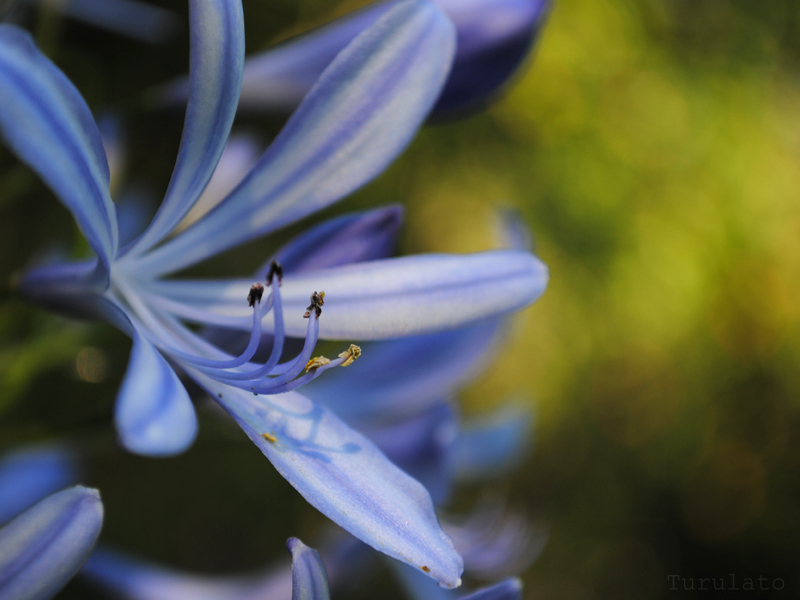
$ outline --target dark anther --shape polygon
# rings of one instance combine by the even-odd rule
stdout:
[[[272,259],[269,270],[266,276],[266,280],[267,286],[271,286],[273,281],[273,277],[277,276],[279,287],[282,283],[283,271],[282,267],[276,259]]]
[[[314,310],[316,314],[317,318],[319,318],[321,314],[324,303],[325,291],[319,293],[315,291],[311,296],[311,302],[303,316],[305,318],[309,318],[312,310]]]
[[[250,307],[253,307],[257,300],[260,304],[263,294],[264,290],[264,286],[259,283],[254,283],[251,287],[247,297],[247,300]]]

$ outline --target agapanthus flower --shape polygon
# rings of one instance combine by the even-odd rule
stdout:
[[[498,252],[467,256],[424,255],[329,268],[281,278],[279,266],[274,264],[260,290],[249,280],[164,280],[165,276],[295,221],[334,202],[377,175],[405,147],[436,101],[451,64],[456,40],[453,25],[436,6],[423,0],[400,2],[356,38],[328,66],[280,134],[237,188],[197,223],[169,239],[170,235],[204,190],[224,147],[238,102],[244,56],[243,20],[240,0],[190,1],[191,46],[190,91],[184,130],[173,175],[160,208],[143,235],[120,249],[115,208],[108,191],[108,166],[96,125],[79,92],[18,27],[0,26],[0,130],[9,147],[40,176],[72,214],[98,258],[76,263],[47,265],[28,271],[19,282],[21,292],[37,302],[76,314],[105,319],[133,338],[131,359],[116,402],[115,421],[123,445],[141,454],[166,455],[184,450],[195,437],[196,420],[189,396],[166,357],[207,391],[230,414],[279,471],[315,507],[357,537],[390,556],[411,563],[446,587],[458,587],[463,563],[438,525],[429,495],[421,485],[392,464],[371,442],[339,420],[333,413],[291,390],[329,368],[350,362],[358,352],[352,346],[329,364],[311,359],[316,339],[379,339],[446,329],[523,307],[537,298],[546,286],[546,268],[528,252]],[[235,357],[204,341],[186,322],[251,330],[251,339],[243,353]],[[250,361],[264,331],[274,334],[273,354],[262,364]],[[295,359],[279,363],[285,336],[305,337],[303,349]]]
[[[44,600],[51,597],[65,585],[79,569],[89,555],[99,535],[103,519],[103,507],[97,490],[75,486],[47,496],[14,518],[0,529],[0,598],[19,600]]]

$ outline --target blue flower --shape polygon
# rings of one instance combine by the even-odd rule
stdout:
[[[329,368],[350,363],[358,351],[352,346],[333,361],[310,360],[316,339],[377,339],[439,331],[521,308],[536,299],[546,287],[547,269],[532,255],[522,252],[498,252],[467,256],[427,255],[343,265],[284,277],[276,264],[268,272],[269,295],[246,280],[167,280],[163,277],[320,210],[375,177],[407,145],[437,99],[454,55],[454,26],[436,6],[424,0],[401,1],[359,35],[332,61],[280,134],[237,188],[203,218],[173,238],[167,238],[201,195],[225,146],[238,100],[244,57],[243,21],[240,0],[190,1],[191,55],[189,102],[176,165],[162,205],[143,235],[120,249],[116,210],[108,191],[108,167],[97,127],[84,100],[64,75],[36,49],[29,36],[13,26],[0,26],[0,131],[8,146],[43,179],[72,214],[98,258],[78,263],[48,265],[26,272],[18,286],[33,301],[74,314],[105,319],[134,339],[131,359],[116,402],[115,421],[123,445],[140,454],[167,455],[183,451],[195,438],[196,420],[189,396],[166,357],[207,391],[230,414],[279,471],[315,507],[357,537],[390,556],[426,569],[444,587],[458,587],[463,566],[449,539],[440,529],[427,490],[390,462],[369,440],[343,423],[333,413],[291,390]],[[252,331],[244,353],[233,357],[209,343],[187,326],[187,322]],[[296,359],[278,365],[285,336],[306,337],[303,349]],[[273,353],[264,365],[251,362],[263,330],[274,333]]]
[[[23,512],[0,529],[0,598],[19,600],[43,600],[51,597],[69,581],[88,557],[98,537],[103,519],[103,508],[97,490],[77,486],[49,495]]]
[[[535,41],[549,8],[550,0],[435,0],[453,22],[457,31],[457,48],[453,67],[434,109],[434,115],[441,116],[481,106],[491,99],[513,75],[524,61]],[[240,107],[244,109],[290,110],[296,106],[331,61],[352,39],[393,7],[399,0],[385,0],[348,15],[311,32],[249,57],[245,66]],[[175,97],[185,96],[174,89]]]

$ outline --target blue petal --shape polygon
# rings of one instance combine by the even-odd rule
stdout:
[[[426,487],[435,505],[441,505],[447,500],[450,492],[452,479],[450,464],[450,450],[457,435],[457,426],[455,413],[447,403],[443,402],[437,406],[423,414],[401,422],[378,428],[372,428],[364,430],[365,435],[383,451],[390,460]],[[353,397],[359,398],[356,392]]]
[[[92,309],[132,338],[133,344],[127,370],[116,399],[114,420],[122,444],[131,452],[149,456],[169,456],[182,452],[192,444],[197,432],[197,420],[191,400],[175,372],[159,352],[138,330],[123,311],[103,298],[87,299],[87,303],[94,303]]]
[[[472,108],[485,103],[509,80],[527,56],[536,38],[551,0],[436,0],[456,25],[458,36],[456,57],[450,77],[435,107],[435,114],[445,114]]]
[[[523,588],[521,580],[517,578],[511,578],[487,588],[478,591],[463,597],[462,600],[521,600]]]
[[[282,294],[286,334],[295,337],[304,337],[307,323],[302,317],[312,291],[326,291],[325,306],[320,322],[320,337],[325,339],[370,340],[432,333],[465,326],[485,318],[517,310],[536,300],[545,290],[548,279],[547,267],[531,254],[515,251],[496,251],[470,255],[420,255],[367,262],[287,276],[283,279]],[[149,300],[161,308],[206,324],[215,324],[250,330],[252,316],[243,300],[252,284],[251,280],[209,281],[174,281],[143,282]],[[264,330],[271,331],[271,322],[268,317],[264,322]]]
[[[103,508],[97,490],[80,487],[73,487],[54,494],[42,500],[0,529],[0,598],[19,600],[34,600],[50,598],[67,583],[87,557],[99,534],[103,519]]]
[[[28,33],[13,26],[0,25],[0,95],[3,105],[0,111],[0,133],[12,150],[39,175],[71,213],[105,268],[105,283],[117,249],[117,226],[115,208],[109,194],[109,172],[104,149],[95,123],[87,106],[73,84],[36,48]]]
[[[463,566],[462,561],[439,526],[430,497],[424,487],[395,466],[366,438],[348,427],[330,412],[294,392],[273,396],[255,396],[238,389],[227,387],[194,371],[193,376],[231,415],[281,474],[309,503],[342,527],[375,549],[424,571],[445,587],[458,587]]]
[[[140,240],[136,242],[134,251],[143,251],[158,243],[171,232],[200,196],[211,178],[228,138],[238,102],[244,58],[244,27],[241,0],[190,0],[191,47],[189,96],[182,138],[174,171],[164,199],[153,221]]]
[[[5,523],[42,498],[74,483],[78,477],[78,470],[73,452],[65,446],[50,445],[48,446],[34,446],[17,450],[4,456],[0,461],[0,524]]]
[[[441,115],[486,102],[513,75],[528,54],[542,24],[549,5],[549,0],[435,0],[456,25],[457,37],[456,57],[447,82],[435,107],[434,114]],[[348,42],[392,7],[396,2],[381,2],[346,16],[316,30],[248,58],[245,64],[240,109],[288,110],[297,105],[325,68]]]
[[[532,442],[532,429],[533,415],[531,411],[521,406],[511,405],[487,418],[485,415],[463,425],[452,451],[453,466],[460,481],[479,481],[506,474],[520,463],[530,449]]]
[[[292,556],[292,600],[330,600],[330,593],[326,571],[318,552],[304,544],[298,538],[290,538],[286,544]]]
[[[405,0],[356,38],[329,66],[271,146],[238,188],[203,219],[171,241],[141,259],[138,268],[151,274],[175,271],[297,220],[331,204],[375,177],[405,148],[428,113],[442,86],[452,59],[455,35],[450,21],[432,4],[424,0]]]
[[[333,410],[337,415],[350,422],[360,422],[374,418],[401,417],[424,410],[439,399],[447,396],[482,372],[497,344],[500,319],[492,318],[468,327],[431,335],[418,336],[364,345],[357,369],[335,369],[303,389],[309,397]]]
[[[127,371],[116,400],[114,420],[121,442],[129,451],[139,454],[153,456],[169,456],[185,451],[194,440],[197,430],[196,416],[187,392],[174,371],[155,348],[140,334],[134,329],[133,345]]]
[[[396,239],[403,222],[403,208],[397,204],[373,210],[357,213],[352,213],[331,219],[305,232],[293,239],[279,250],[275,257],[283,267],[284,273],[296,273],[385,258],[391,255],[395,247]],[[270,260],[257,273],[257,279],[263,279],[269,269]]]

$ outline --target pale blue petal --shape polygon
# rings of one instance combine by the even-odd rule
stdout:
[[[151,456],[170,456],[184,451],[193,443],[197,430],[197,424],[195,412],[186,390],[174,371],[161,355],[138,331],[134,330],[133,344],[127,370],[116,400],[114,420],[122,444],[131,452]]]
[[[330,600],[330,593],[326,571],[319,554],[316,550],[310,548],[297,538],[290,538],[286,544],[288,549],[292,556],[292,600]]]
[[[313,506],[349,532],[377,550],[426,572],[443,586],[455,587],[459,585],[463,565],[450,540],[440,529],[429,494],[423,486],[395,466],[366,438],[348,427],[330,412],[294,392],[273,396],[258,396],[222,385],[194,371],[193,376],[231,415],[281,474]]]
[[[78,478],[79,472],[74,453],[70,448],[60,445],[46,445],[44,446],[30,446],[7,454],[0,459],[0,524],[5,523],[42,498],[76,482]]]
[[[119,552],[98,548],[91,556],[81,571],[81,576],[116,597],[120,596],[132,600],[289,600],[291,593],[291,578],[287,564],[265,574],[218,577],[184,573],[131,557]]]
[[[545,290],[548,279],[547,267],[533,255],[516,251],[496,251],[470,255],[420,255],[368,262],[285,276],[281,290],[287,336],[304,337],[307,323],[302,317],[312,291],[326,291],[325,305],[320,322],[320,337],[325,339],[370,340],[425,334],[466,326],[482,319],[518,310],[536,300]],[[151,302],[176,314],[186,311],[186,318],[246,330],[251,328],[251,314],[244,300],[251,284],[251,280],[181,281],[151,281],[143,291]],[[265,317],[264,329],[271,332],[271,320]]]
[[[448,499],[451,488],[452,476],[450,464],[450,451],[457,435],[457,427],[456,416],[452,408],[442,401],[439,405],[421,415],[393,424],[378,428],[371,428],[364,430],[365,435],[377,445],[390,460],[426,487],[435,505],[441,505]]]
[[[89,554],[99,534],[103,519],[103,507],[97,490],[80,487],[72,487],[47,497],[33,506],[0,529],[0,598],[11,600],[42,600],[50,598],[69,581]]]
[[[131,452],[149,456],[170,456],[186,450],[194,440],[197,432],[197,421],[195,412],[188,394],[172,368],[158,351],[138,330],[123,311],[103,298],[93,299],[95,305],[94,310],[132,338],[133,344],[127,370],[116,399],[114,421],[122,445]]]
[[[521,580],[517,578],[511,578],[502,582],[478,591],[463,597],[462,600],[521,600],[523,588]]]
[[[491,415],[473,419],[463,425],[452,450],[452,459],[457,478],[461,481],[481,481],[506,474],[520,464],[530,450],[533,439],[532,427],[534,415],[532,411],[520,405],[511,405]]]
[[[73,215],[78,225],[104,266],[106,278],[117,249],[117,226],[115,208],[109,194],[109,171],[101,139],[89,109],[71,82],[35,46],[29,34],[14,26],[0,24],[0,96],[2,103],[0,114],[0,134],[11,149],[38,174]]]
[[[427,115],[441,88],[452,60],[455,35],[450,21],[432,4],[424,0],[404,0],[356,38],[329,66],[271,146],[238,188],[203,219],[169,242],[142,258],[138,268],[152,274],[178,270],[306,216],[331,204],[375,177],[406,147]]]
[[[353,263],[387,258],[393,253],[399,231],[403,222],[403,208],[397,204],[369,211],[348,214],[328,220],[306,231],[290,241],[277,252],[275,258],[282,266],[285,274],[322,269]],[[256,279],[263,279],[270,268],[271,259],[257,272]]]
[[[492,359],[498,343],[500,319],[492,318],[468,327],[426,336],[418,336],[363,345],[357,369],[336,369],[304,388],[304,393],[314,400],[325,405],[346,421],[357,422],[390,416],[397,418],[424,410],[439,399],[450,395],[482,372],[484,368]]]
[[[244,58],[244,26],[241,0],[191,0],[189,4],[191,40],[189,95],[183,133],[176,163],[166,195],[154,219],[140,240],[136,242],[134,252],[143,251],[163,240],[187,213],[202,193],[211,178],[228,138],[238,102]]]

